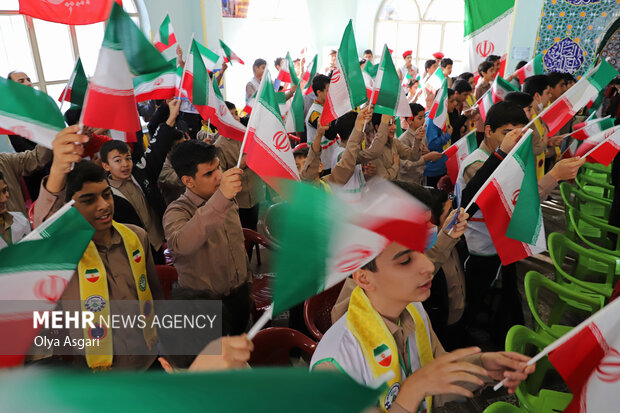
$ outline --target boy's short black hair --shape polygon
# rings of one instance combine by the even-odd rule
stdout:
[[[312,88],[315,93],[315,94],[319,91],[323,91],[330,82],[330,77],[327,76],[323,74],[316,74],[312,81]]]
[[[410,103],[409,105],[414,118],[416,116],[422,111],[423,112],[425,112],[425,108],[420,104],[416,103]]]
[[[517,104],[512,102],[500,101],[492,106],[489,110],[485,122],[485,126],[489,124],[492,132],[505,125],[524,125],[528,123],[528,120],[522,108]]]
[[[457,93],[461,94],[472,91],[472,88],[468,81],[463,79],[458,79],[453,83],[452,87]]]
[[[336,120],[333,125],[337,134],[338,134],[343,142],[347,141],[352,132],[354,128],[358,113],[354,111],[351,111],[346,113],[337,119]]]
[[[494,64],[491,62],[487,60],[482,62],[481,62],[478,67],[478,73],[482,75],[483,73],[487,73],[488,71],[494,67]]]
[[[257,68],[263,65],[265,65],[267,64],[266,60],[262,59],[263,58],[259,58],[255,60],[253,64],[253,68]]]
[[[440,64],[442,68],[446,68],[449,65],[453,65],[453,60],[449,58],[443,58]]]
[[[563,73],[564,78],[567,84],[570,82],[575,83],[578,81],[576,79],[572,74],[568,73]]]
[[[499,60],[501,60],[501,57],[499,55],[495,55],[491,54],[485,60],[489,62],[494,63]]]
[[[455,94],[455,90],[451,88],[447,88],[447,97],[449,98]]]
[[[434,59],[430,59],[426,61],[425,60],[424,68],[425,66],[425,70],[427,70],[431,68],[436,62],[436,60]]]
[[[81,115],[82,109],[77,107],[73,108],[70,108],[64,113],[64,117],[68,126],[70,126],[74,125],[78,123]]]
[[[98,183],[103,181],[107,182],[105,170],[100,166],[90,161],[82,160],[82,161],[75,163],[72,171],[67,174],[66,183],[66,189],[65,202],[69,202],[75,193],[81,190],[84,184],[88,182]]]
[[[551,88],[555,88],[560,81],[565,81],[565,78],[564,73],[558,72],[550,72],[546,75],[548,83]]]
[[[430,187],[429,192],[431,200],[431,203],[429,207],[431,212],[431,222],[437,226],[441,225],[440,218],[444,211],[444,206],[448,199],[448,192],[439,189],[431,188]]]
[[[462,72],[457,78],[457,79],[462,80],[468,81],[470,78],[474,77],[473,73],[469,72]]]
[[[518,105],[523,109],[531,105],[533,101],[533,97],[527,93],[516,91],[512,91],[505,95],[504,101],[508,102],[512,102]]]
[[[274,61],[274,66],[278,67],[278,66],[282,65],[281,64],[284,59],[285,58],[279,57],[277,57]]]
[[[204,163],[210,163],[214,162],[217,156],[217,149],[214,145],[210,145],[198,140],[189,140],[181,143],[176,147],[171,156],[170,159],[172,166],[179,178],[186,176],[194,178],[198,169],[198,165]]]
[[[0,172],[0,180],[4,180],[4,176],[1,170]]]
[[[364,55],[366,54],[370,54],[372,55],[373,53],[371,49],[366,49],[366,51],[365,49],[363,53]]]
[[[301,148],[295,149],[293,152],[294,158],[297,159],[298,157],[302,157],[307,158],[307,157],[309,153],[309,147],[303,147]]]
[[[381,122],[382,115],[379,113],[373,113],[371,118],[371,122],[374,128],[375,127],[379,127]]]
[[[229,101],[225,101],[225,103],[228,109],[231,110],[231,111],[236,109],[236,108],[235,104]]]
[[[102,162],[108,163],[108,156],[111,151],[116,150],[121,154],[126,154],[130,152],[130,148],[125,142],[117,140],[110,140],[103,144],[100,149],[99,153]]]
[[[542,95],[544,91],[549,85],[549,83],[546,75],[534,75],[525,79],[522,90],[527,93],[533,97],[537,93]]]
[[[518,70],[524,66],[529,62],[522,60],[518,62],[515,68],[515,70]]]

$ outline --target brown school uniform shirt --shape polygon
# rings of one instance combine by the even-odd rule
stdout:
[[[150,244],[156,251],[160,249],[164,241],[164,234],[162,224],[159,219],[156,218],[157,214],[148,204],[141,188],[132,176],[130,180],[122,181],[114,179],[110,176],[108,179],[111,187],[119,191],[127,199],[134,209],[142,222],[147,233]]]
[[[426,137],[425,134],[419,142],[420,158],[415,161],[404,159],[400,159],[400,166],[397,179],[411,183],[419,184],[421,183],[426,163],[422,155],[428,150]],[[416,144],[415,131],[410,131],[410,127],[397,139],[402,143],[408,147],[413,149]]]
[[[5,182],[11,192],[11,195],[7,203],[7,207],[9,211],[27,213],[24,197],[21,189],[20,180],[21,176],[29,176],[34,172],[44,168],[46,164],[50,162],[52,158],[52,151],[38,144],[35,149],[16,153],[0,153],[0,171],[3,173]]]
[[[185,186],[175,172],[169,159],[167,157],[158,178],[158,185],[165,202],[166,206],[180,197],[185,191]]]
[[[491,84],[490,82],[486,84],[481,83],[476,86],[474,94],[475,100],[477,101],[491,88]],[[484,132],[484,123],[480,117],[475,123],[476,123],[476,130],[479,132]]]
[[[109,300],[129,300],[138,301],[137,289],[127,254],[120,233],[112,228],[112,237],[109,245],[95,244],[106,271],[108,286]],[[114,352],[120,354],[114,356],[112,368],[117,369],[145,370],[154,362],[157,355],[157,349],[155,345],[149,350],[144,339],[142,330],[137,328],[132,330],[123,330],[127,333],[113,335],[113,344]],[[146,233],[142,228],[133,225],[123,224],[136,234],[142,244],[146,257],[147,280],[154,300],[163,300],[163,293],[159,281],[150,248],[148,248],[148,239]],[[55,212],[64,204],[65,190],[58,193],[50,193],[45,187],[46,177],[42,183],[39,197],[35,207],[35,224],[38,225]],[[76,271],[66,287],[59,303],[62,307],[62,301],[80,301],[79,278]],[[85,357],[74,357],[74,364],[87,367]],[[83,330],[69,332],[73,338],[83,338]]]
[[[262,201],[262,194],[264,194],[264,187],[262,181],[254,171],[250,169],[242,162],[243,169],[242,182],[242,189],[235,197],[239,207],[243,209],[248,209],[253,207]],[[242,143],[236,140],[230,139],[218,134],[214,145],[218,148],[218,157],[220,161],[220,166],[225,170],[236,167]]]
[[[227,199],[219,189],[208,199],[204,199],[187,189],[183,195],[169,205],[163,217],[163,223],[168,245],[175,258],[175,267],[179,275],[179,284],[184,287],[200,290],[206,290],[218,296],[228,295],[232,290],[251,281],[248,259],[244,244],[244,238],[236,202]]]

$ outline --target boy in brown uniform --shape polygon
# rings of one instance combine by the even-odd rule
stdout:
[[[244,238],[235,197],[242,189],[242,169],[232,168],[222,172],[217,154],[217,147],[192,140],[180,143],[171,156],[171,163],[187,189],[183,195],[169,205],[164,215],[163,224],[168,245],[175,258],[175,266],[179,274],[179,283],[181,287],[208,291],[216,298],[222,299],[229,308],[233,308],[231,334],[239,334],[244,331],[249,320],[251,300],[251,273],[248,268],[248,259],[244,244]]]
[[[163,295],[156,271],[147,236],[144,230],[136,226],[119,224],[113,221],[114,205],[111,189],[102,168],[88,161],[82,161],[82,144],[89,141],[87,136],[77,134],[79,126],[75,125],[65,129],[59,133],[53,143],[54,157],[49,176],[43,180],[39,197],[35,205],[35,226],[39,224],[62,206],[66,201],[75,200],[74,206],[95,229],[91,244],[82,258],[78,270],[67,286],[59,302],[76,301],[80,300],[86,303],[93,297],[85,297],[81,295],[81,284],[92,286],[105,281],[107,289],[102,285],[100,294],[106,298],[106,304],[115,300],[139,301],[139,295],[146,292],[151,300],[163,299]],[[157,350],[154,342],[147,344],[143,330],[139,328],[123,330],[121,335],[102,328],[102,336],[113,334],[113,358],[109,358],[109,368],[146,370],[155,361]],[[97,279],[82,273],[79,269],[92,246],[91,254],[98,255],[100,262]],[[144,260],[146,274],[134,274],[128,253],[127,245],[135,245],[144,252],[139,254]],[[74,364],[93,367],[86,357],[75,357]],[[83,331],[70,331],[71,336],[76,338],[83,337]],[[97,332],[92,332],[97,338]]]

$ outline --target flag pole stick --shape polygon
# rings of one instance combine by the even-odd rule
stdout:
[[[242,159],[244,150],[246,145],[247,138],[249,130],[252,124],[252,122],[255,112],[254,108],[251,113],[246,128],[239,155],[238,160],[236,167],[239,168],[241,164]],[[265,80],[269,73],[268,69],[266,69],[262,76],[260,84],[256,96],[255,105],[258,103],[264,86]]]
[[[184,64],[183,70],[180,83],[179,86],[179,94],[177,97],[178,101],[179,100],[181,99],[182,89],[183,84],[187,68],[186,64]],[[188,57],[190,52],[191,54],[191,47],[193,43],[194,37],[194,33],[192,33],[192,34],[187,51],[185,62],[187,63],[187,55]]]
[[[210,136],[210,118],[208,119],[207,130],[207,138],[211,137]]]
[[[271,304],[252,327],[249,331],[247,336],[249,340],[252,340],[256,335],[266,324],[272,317],[273,307]]]
[[[373,78],[373,88],[370,99],[368,103],[368,107],[372,106],[375,94],[376,89],[376,85],[374,83],[376,79],[376,75],[374,80]],[[381,58],[379,65],[381,65],[383,62],[385,51],[387,49],[387,45],[385,43],[384,46],[382,53]],[[364,132],[367,124],[367,120],[365,120],[362,128],[362,132]],[[381,66],[379,66],[380,70]]]

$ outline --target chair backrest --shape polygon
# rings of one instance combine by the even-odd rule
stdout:
[[[558,338],[566,332],[570,330],[570,326],[560,326],[560,328],[552,328],[558,326],[561,321],[571,310],[590,315],[602,308],[604,301],[601,296],[584,294],[559,284],[549,279],[543,275],[535,271],[530,271],[525,275],[524,288],[528,304],[533,317],[538,325],[537,330],[541,330],[545,333],[554,338]],[[554,300],[550,314],[547,322],[544,322],[539,310],[541,288],[553,294]]]
[[[342,288],[344,280],[328,289],[306,300],[304,304],[304,321],[309,331],[317,341],[321,340],[323,335],[332,324],[331,315],[331,310],[336,302]]]
[[[620,228],[615,227],[610,225],[598,218],[590,216],[575,209],[570,209],[569,213],[570,225],[575,235],[580,239],[588,246],[594,249],[610,255],[620,257]],[[615,242],[608,236],[615,235]]]
[[[595,178],[607,183],[611,184],[611,166],[605,166],[601,164],[597,163],[586,163],[580,168],[579,173],[581,175],[587,175]]]
[[[596,250],[589,249],[581,246],[572,241],[562,234],[558,233],[551,233],[548,239],[548,249],[555,268],[556,280],[561,284],[572,284],[580,289],[603,295],[609,299],[615,283],[620,274],[620,258],[611,256]],[[568,262],[573,258],[574,262]]]
[[[568,208],[566,208],[566,221],[569,222],[568,211],[569,208],[574,208],[593,216],[606,220],[609,218],[609,214],[611,210],[611,201],[592,196],[585,193],[567,182],[562,182],[560,185],[560,192],[564,202]]]
[[[295,349],[301,350],[308,358],[312,357],[317,345],[315,341],[296,330],[283,327],[272,327],[259,331],[253,339],[254,348],[249,363],[252,366],[291,366],[291,351]]]
[[[254,244],[258,244],[268,249],[272,250],[273,246],[271,242],[257,232],[251,229],[243,228],[244,240],[246,251],[249,257],[251,251]]]
[[[178,280],[178,274],[175,267],[167,265],[156,265],[156,269],[157,273],[163,292],[165,300],[169,298],[172,288],[172,284]]]
[[[277,231],[275,223],[278,218],[279,212],[282,208],[284,204],[282,203],[277,203],[270,206],[266,211],[261,222],[261,232],[266,235],[264,236],[272,243],[273,247],[278,245],[278,236]]]
[[[614,195],[615,189],[613,185],[609,184],[605,180],[598,177],[587,174],[578,174],[575,178],[575,183],[578,188],[587,194],[594,196],[600,196],[603,198],[611,200]]]

